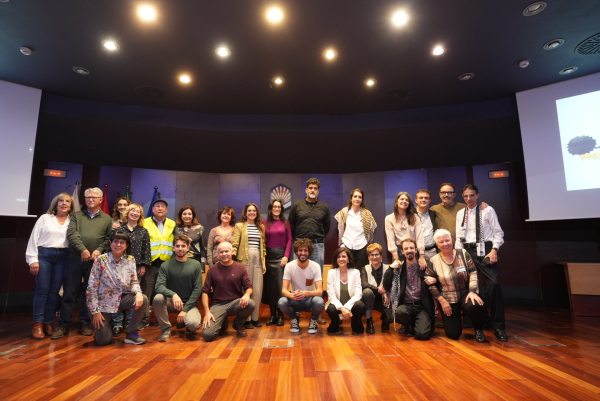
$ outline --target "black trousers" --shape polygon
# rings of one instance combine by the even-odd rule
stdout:
[[[361,249],[357,250],[350,249],[351,252],[354,259],[355,266],[357,269],[361,269],[369,263],[368,258],[367,249],[367,245]]]
[[[466,292],[457,303],[450,304],[452,311],[451,316],[447,316],[443,311],[442,313],[444,328],[447,337],[456,340],[461,336],[463,329],[461,311],[472,320],[474,329],[482,329],[484,324],[486,313],[485,307],[471,301],[469,303],[465,303],[466,297],[470,293]]]
[[[432,320],[427,311],[419,304],[403,304],[398,306],[395,312],[396,316],[396,320],[404,325],[414,326],[415,335],[415,339],[423,341],[429,340],[433,331]]]
[[[498,263],[490,265],[489,258],[478,257],[476,248],[464,247],[470,255],[479,273],[485,277],[485,286],[480,286],[480,295],[486,304],[490,309],[490,321],[494,329],[505,329],[505,313],[503,293],[498,278],[499,273],[498,268]],[[492,251],[492,243],[485,243],[485,255]]]
[[[365,314],[366,308],[365,304],[359,300],[353,306],[351,310],[352,315],[351,322],[352,331],[358,333],[364,333],[364,326],[362,322],[362,318]],[[329,305],[326,311],[330,318],[331,322],[327,330],[329,332],[337,332],[339,329],[340,320],[339,315],[340,313],[337,309],[334,304],[329,304]]]
[[[146,271],[143,277],[142,277],[140,285],[143,293],[148,299],[150,305],[151,305],[155,294],[154,290],[160,267],[164,261],[158,258],[151,262],[151,266],[146,266]],[[150,311],[148,307],[141,322],[148,323],[150,316]]]

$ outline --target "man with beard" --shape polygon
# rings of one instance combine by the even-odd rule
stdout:
[[[278,305],[279,309],[290,318],[290,332],[294,333],[299,332],[299,320],[296,313],[306,311],[311,313],[311,317],[308,328],[308,334],[314,334],[318,332],[317,320],[324,308],[324,301],[322,297],[322,278],[319,265],[315,262],[309,259],[313,249],[313,243],[308,239],[304,238],[297,240],[294,244],[294,253],[298,258],[287,264],[284,271],[282,289],[282,296],[279,300]],[[290,282],[292,286],[293,292],[289,292]]]
[[[161,266],[156,283],[156,294],[153,301],[154,312],[161,332],[158,338],[158,342],[166,342],[170,338],[171,328],[168,313],[180,312],[177,318],[178,328],[186,327],[186,334],[193,334],[201,326],[201,316],[197,306],[202,290],[202,266],[197,260],[187,257],[191,242],[190,238],[184,235],[180,235],[175,238],[173,249],[176,257],[165,262]]]
[[[401,251],[405,257],[405,262],[395,261],[386,272],[383,279],[383,286],[388,297],[389,306],[397,321],[403,324],[406,328],[406,335],[422,341],[429,340],[434,330],[433,318],[434,314],[432,297],[428,288],[428,284],[434,284],[436,279],[429,277],[425,279],[424,272],[419,267],[416,257],[417,249],[416,241],[411,238],[407,238],[401,242]]]

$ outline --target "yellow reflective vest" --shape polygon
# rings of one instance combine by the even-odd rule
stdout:
[[[151,254],[152,262],[159,258],[164,261],[171,259],[173,252],[173,240],[174,236],[173,234],[176,224],[172,219],[165,218],[162,236],[152,217],[144,219],[144,227],[149,231],[151,250]]]

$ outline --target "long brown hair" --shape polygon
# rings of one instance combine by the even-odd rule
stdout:
[[[286,221],[285,217],[283,213],[284,209],[284,201],[281,199],[274,199],[269,203],[268,210],[267,222],[267,226],[270,230],[275,219],[273,215],[272,210],[274,203],[276,202],[280,203],[281,209],[280,215],[279,216],[279,220],[284,224],[284,228],[286,225]]]
[[[413,226],[415,224],[416,214],[416,209],[413,200],[411,196],[408,192],[401,192],[397,194],[394,203],[394,212],[395,220],[398,221],[399,214],[398,207],[398,201],[400,197],[404,195],[407,196],[409,205],[406,211],[406,217],[409,225]]]
[[[181,207],[178,213],[176,223],[179,226],[183,226],[184,224],[182,219],[182,215],[185,210],[191,210],[193,216],[191,226],[199,225],[200,224],[197,219],[197,214],[195,208],[191,205],[183,205],[185,206]]]
[[[254,206],[256,210],[257,216],[255,219],[255,223],[254,223],[261,234],[261,235],[264,240],[265,236],[265,228],[263,224],[261,215],[258,207],[255,203],[251,202],[247,204],[246,204],[243,210],[240,220],[240,222],[247,222],[247,209],[252,206]]]
[[[360,207],[361,208],[367,209],[366,205],[364,201],[365,196],[363,191],[359,188],[356,188],[351,191],[347,207],[349,211],[352,207],[352,201],[353,195],[357,192],[358,192],[362,195],[362,199]]]
[[[132,202],[129,198],[124,197],[121,197],[117,198],[113,207],[111,217],[112,215],[113,220],[121,220],[121,215],[118,209],[118,205],[119,201],[124,200],[128,201],[127,202],[127,206],[130,206]]]

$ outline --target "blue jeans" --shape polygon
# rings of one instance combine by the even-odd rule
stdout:
[[[67,258],[63,283],[63,298],[60,313],[59,325],[64,326],[70,326],[72,322],[72,316],[76,301],[79,299],[81,304],[79,315],[79,321],[80,325],[86,325],[91,323],[91,321],[85,299],[85,293],[87,289],[90,272],[93,265],[93,261],[82,262],[80,258]]]
[[[323,275],[324,261],[325,251],[325,247],[324,243],[313,243],[313,248],[314,248],[313,252],[310,256],[309,259],[315,262],[320,265],[321,271],[321,275]],[[297,256],[295,253],[293,259],[293,260],[297,260]]]
[[[311,312],[311,319],[317,320],[324,308],[324,301],[322,297],[318,296],[311,297],[307,297],[301,300],[293,300],[286,297],[281,297],[278,302],[278,308],[292,320],[297,318],[296,312],[301,312],[306,311]]]
[[[112,314],[112,327],[118,327],[123,328],[123,324],[125,311],[124,311],[120,309],[118,311]],[[130,323],[133,311],[132,309],[126,311],[127,313],[127,326]]]
[[[65,264],[68,251],[66,248],[62,249],[38,247],[38,252],[39,272],[35,277],[36,287],[33,304],[33,317],[35,323],[53,324],[54,317],[58,301],[60,288],[62,284]]]

